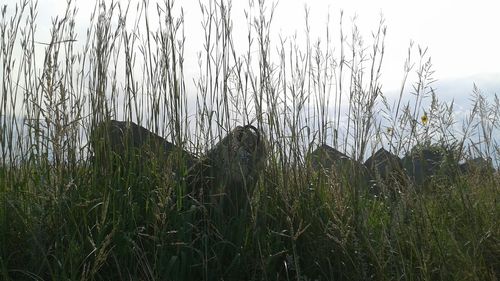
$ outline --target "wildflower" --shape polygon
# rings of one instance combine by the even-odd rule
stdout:
[[[428,117],[425,111],[424,114],[421,118],[421,120],[424,126],[427,125],[428,121]]]

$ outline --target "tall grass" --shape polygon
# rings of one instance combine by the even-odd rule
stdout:
[[[342,13],[326,26],[324,42],[310,37],[309,12],[305,12],[305,35],[271,39],[275,5],[251,0],[246,11],[246,50],[239,50],[236,41],[231,1],[200,1],[204,42],[198,55],[199,73],[192,82],[185,74],[185,51],[186,37],[183,12],[169,0],[150,7],[146,1],[125,6],[107,1],[97,2],[85,35],[75,33],[76,6],[70,1],[64,14],[53,20],[49,42],[37,41],[37,2],[22,0],[14,7],[1,7],[1,58],[0,135],[1,144],[0,189],[0,275],[2,280],[428,280],[497,280],[500,274],[499,181],[497,173],[463,175],[432,181],[423,193],[410,186],[401,186],[402,194],[396,199],[370,197],[357,186],[341,190],[339,180],[314,171],[305,156],[319,144],[329,144],[360,162],[381,146],[402,157],[416,147],[453,147],[459,159],[478,156],[491,157],[498,168],[499,99],[490,100],[477,88],[472,89],[473,106],[460,131],[453,116],[453,104],[439,101],[433,87],[433,69],[427,50],[421,48],[409,47],[398,99],[385,96],[381,81],[386,27],[382,18],[368,46],[355,23],[347,30]],[[237,125],[251,123],[265,133],[269,149],[267,168],[260,175],[249,214],[228,219],[198,202],[182,198],[186,186],[154,160],[147,169],[126,168],[103,147],[89,146],[90,137],[103,138],[93,128],[111,119],[134,121],[197,155],[203,155]],[[429,123],[420,121],[425,112]],[[416,82],[407,80],[416,73]]]

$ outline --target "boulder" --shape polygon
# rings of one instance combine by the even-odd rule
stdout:
[[[368,169],[363,164],[356,161],[339,151],[325,144],[323,144],[311,153],[308,156],[308,161],[314,170],[331,176],[333,180],[343,185],[347,184],[349,187],[360,186],[365,187],[369,185],[369,181],[370,177]]]
[[[251,125],[238,126],[233,130],[194,164],[189,170],[188,181],[188,186],[190,189],[190,193],[207,203],[216,204],[222,204],[224,211],[227,215],[235,215],[249,208],[249,203],[255,188],[259,175],[265,166],[267,157],[267,147],[266,143],[258,129]]]
[[[220,205],[226,215],[232,216],[248,209],[250,200],[259,176],[265,165],[267,153],[267,145],[259,130],[252,125],[238,126],[203,156],[198,158],[182,148],[171,143],[147,129],[132,122],[125,122],[113,120],[99,124],[93,131],[90,140],[94,153],[94,161],[98,161],[98,165],[107,167],[106,163],[116,166],[124,167],[128,170],[146,172],[154,167],[164,172],[171,173],[175,176],[179,183],[186,187],[186,195],[205,204]]]
[[[367,167],[371,174],[372,182],[376,187],[375,189],[381,192],[386,193],[389,195],[394,196],[398,193],[403,191],[402,188],[407,185],[407,176],[404,170],[402,160],[397,156],[388,151],[383,148],[381,148],[367,159],[364,164]]]
[[[486,159],[482,157],[476,157],[478,158],[469,159],[467,160],[463,163],[459,165],[459,168],[461,173],[467,175],[477,175],[482,176],[494,174],[495,170],[492,163],[492,159],[490,158]]]
[[[147,129],[132,122],[111,120],[100,124],[93,130],[91,137],[91,143],[96,157],[103,161],[111,161],[111,164],[115,164],[122,165],[128,168],[134,168],[138,170],[145,169],[149,169],[154,166],[162,168],[168,166],[175,172],[185,171],[194,164],[197,160],[192,154],[178,146],[174,145],[163,138]]]
[[[421,186],[428,182],[431,178],[439,172],[443,163],[445,159],[445,153],[443,150],[432,148],[426,148],[418,149],[414,148],[411,153],[408,153],[403,159],[403,165],[407,173],[410,178],[417,186]]]

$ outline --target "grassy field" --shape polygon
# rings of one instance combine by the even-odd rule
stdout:
[[[137,8],[135,19],[126,18],[136,6],[97,5],[86,34],[75,34],[74,23],[76,11],[70,2],[66,13],[53,21],[50,42],[37,42],[37,3],[21,0],[17,7],[1,7],[0,32],[1,87],[0,104],[0,280],[498,280],[500,273],[500,178],[497,171],[460,173],[455,162],[446,162],[423,187],[410,183],[398,187],[398,196],[373,196],[361,187],[344,182],[345,175],[324,174],[313,168],[306,155],[320,144],[327,144],[362,162],[381,146],[401,157],[416,147],[442,147],[452,151],[456,161],[482,156],[491,158],[498,168],[500,115],[498,98],[490,99],[477,88],[471,89],[471,108],[465,120],[454,120],[453,103],[440,102],[432,87],[433,69],[426,49],[410,46],[403,71],[401,93],[396,99],[385,96],[380,81],[383,69],[385,27],[382,19],[367,45],[354,24],[348,30],[339,15],[339,25],[325,27],[326,41],[317,41],[309,36],[310,26],[306,24],[304,38],[270,38],[274,7],[262,1],[248,7],[247,47],[243,51],[235,47],[230,5],[214,0],[200,3],[204,41],[198,59],[199,72],[192,82],[185,74],[184,56],[185,30],[182,12],[168,0],[155,7],[156,17],[145,16],[143,2]],[[218,206],[208,206],[183,195],[185,185],[154,160],[145,168],[129,167],[107,153],[98,154],[88,141],[97,124],[110,119],[128,120],[138,123],[197,156],[203,155],[238,125],[251,123],[264,133],[268,149],[266,168],[259,174],[249,211],[229,217],[222,215]]]

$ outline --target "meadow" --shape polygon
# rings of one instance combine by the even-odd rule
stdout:
[[[147,3],[127,6],[102,1],[96,5],[85,34],[75,34],[74,21],[77,10],[70,0],[65,14],[53,19],[49,42],[37,41],[37,2],[20,0],[18,6],[1,6],[0,31],[1,88],[0,105],[0,280],[498,280],[500,273],[500,177],[497,170],[461,173],[457,164],[479,156],[492,161],[494,167],[499,167],[500,102],[496,94],[482,92],[479,85],[471,90],[471,107],[466,117],[456,121],[453,102],[441,101],[433,88],[434,72],[427,49],[410,44],[402,75],[401,89],[396,98],[385,95],[382,82],[386,27],[382,18],[369,39],[362,38],[357,26],[337,15],[333,24],[326,26],[323,41],[311,37],[306,12],[304,37],[271,38],[274,4],[263,1],[250,2],[246,16],[247,46],[241,50],[241,42],[234,43],[231,4],[221,0],[200,1],[204,41],[198,56],[198,74],[188,78],[184,61],[185,38],[190,36],[179,7],[183,3],[166,0],[153,6],[157,17],[146,16]],[[248,211],[226,218],[215,205],[211,207],[185,196],[185,184],[152,160],[147,169],[119,162],[106,148],[89,145],[98,125],[111,119],[134,121],[198,157],[207,153],[236,126],[250,124],[262,132],[267,144],[266,168],[259,173]],[[351,175],[326,174],[314,168],[307,155],[320,144],[327,144],[361,163],[381,147],[401,157],[424,147],[448,150],[454,159],[445,161],[425,184],[396,183],[397,196],[375,196],[343,179]],[[126,17],[136,8],[135,18]],[[169,165],[179,165],[175,158]]]

